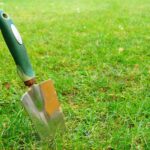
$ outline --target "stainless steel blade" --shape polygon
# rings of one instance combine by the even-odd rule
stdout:
[[[58,131],[61,131],[62,132],[65,128],[64,116],[61,108],[59,103],[57,99],[57,95],[52,82],[51,80],[47,80],[49,81],[45,81],[39,84],[33,85],[28,92],[27,92],[23,95],[22,100],[23,105],[28,113],[34,124],[41,138],[50,138],[50,139],[54,138],[54,137]]]

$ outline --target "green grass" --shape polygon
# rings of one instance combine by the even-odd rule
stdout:
[[[149,0],[48,0],[37,0],[33,1],[29,0],[24,1],[14,0],[12,1],[4,0],[0,4],[0,8],[8,12],[13,19],[21,34],[30,56],[31,61],[36,72],[38,82],[51,78],[55,83],[58,94],[65,116],[67,130],[62,139],[55,139],[53,148],[70,150],[73,149],[80,150],[84,149],[86,150],[91,149],[95,150],[106,149],[126,150],[131,149],[146,150],[150,149],[150,5]],[[32,123],[25,112],[21,104],[20,99],[23,93],[27,90],[17,75],[15,65],[1,35],[0,36],[0,59],[1,63],[0,68],[0,149],[42,149],[43,145],[40,141]]]

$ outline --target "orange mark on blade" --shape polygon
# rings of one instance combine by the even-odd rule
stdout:
[[[52,81],[50,80],[49,80],[45,82],[40,85],[44,100],[45,104],[45,111],[50,115],[52,114],[59,109],[60,105],[58,101],[56,92]]]

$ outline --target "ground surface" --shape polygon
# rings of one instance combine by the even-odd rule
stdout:
[[[149,0],[50,0],[38,0],[34,1],[28,0],[24,1],[14,0],[13,1],[3,0],[0,4],[0,8],[6,11],[10,14],[22,35],[36,73],[38,82],[51,78],[55,83],[59,99],[61,102],[65,116],[67,129],[63,139],[56,139],[53,146],[59,149],[87,149],[93,149],[97,150],[104,149],[116,149],[121,150],[136,149],[143,150],[150,149],[150,79],[149,77],[150,71],[150,5]],[[0,136],[0,149],[42,149],[43,145],[40,141],[32,124],[21,105],[20,99],[22,94],[27,90],[17,75],[14,63],[1,35],[0,36]]]

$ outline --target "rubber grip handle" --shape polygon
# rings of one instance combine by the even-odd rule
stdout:
[[[12,20],[10,18],[6,13],[0,10],[0,28],[5,41],[10,52],[13,57],[16,64],[18,73],[22,80],[27,84],[29,81],[31,85],[32,84],[34,83],[32,83],[35,77],[35,75],[31,65],[27,54],[26,49],[23,43],[20,35]]]

